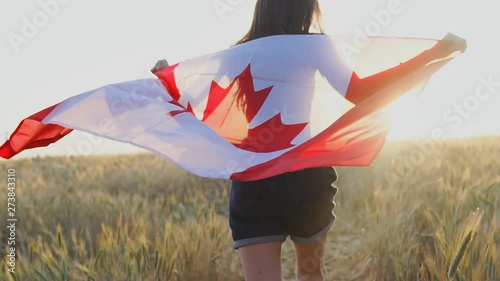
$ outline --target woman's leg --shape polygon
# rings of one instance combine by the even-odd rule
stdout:
[[[272,242],[256,244],[242,247],[238,249],[245,277],[245,281],[282,281],[281,262],[281,251],[282,241],[277,242]]]
[[[296,252],[296,275],[297,281],[323,281],[323,261],[325,245],[327,237],[327,233],[312,243],[301,243],[294,241]]]

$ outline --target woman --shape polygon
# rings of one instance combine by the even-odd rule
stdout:
[[[330,167],[318,167],[279,175],[261,180],[245,182],[233,181],[231,187],[230,210],[230,225],[234,242],[234,248],[238,249],[246,281],[282,281],[281,264],[281,244],[290,235],[296,249],[296,279],[303,281],[323,280],[323,254],[328,231],[335,220],[333,199],[338,189],[332,185],[337,178],[336,171]],[[322,33],[320,5],[317,0],[257,0],[253,22],[248,33],[237,43],[240,44],[267,36],[286,34],[309,34],[312,28]],[[450,35],[431,49],[424,52],[411,60],[396,67],[370,77],[360,78],[354,73],[345,98],[356,104],[386,85],[418,67],[436,59],[445,57],[457,50],[466,50],[465,41]],[[407,87],[413,87],[410,81]]]

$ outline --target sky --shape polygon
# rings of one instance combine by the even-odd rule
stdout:
[[[0,132],[3,142],[16,127],[22,118],[69,97],[107,84],[141,78],[152,77],[149,70],[159,58],[174,63],[227,48],[246,32],[251,22],[255,0],[143,0],[139,1],[117,0],[40,0],[36,1],[0,1],[0,92],[2,103],[0,114]],[[326,32],[330,34],[358,35],[362,32],[372,35],[440,39],[449,31],[468,40],[468,50],[434,75],[419,100],[404,104],[388,139],[430,138],[436,129],[442,130],[446,137],[462,137],[500,134],[500,41],[495,27],[500,26],[495,0],[320,0]],[[57,143],[45,148],[29,150],[20,154],[17,158],[58,154],[77,154],[81,155],[140,151],[130,145],[107,141],[84,133],[74,132]]]

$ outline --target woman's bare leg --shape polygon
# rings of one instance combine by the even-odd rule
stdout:
[[[312,243],[299,243],[294,241],[296,252],[296,275],[297,281],[324,281],[323,272],[323,261],[325,245],[327,237],[327,233],[325,235],[318,239]]]
[[[281,250],[282,242],[270,242],[268,243],[264,243],[246,246],[242,247],[238,249],[245,277],[245,281],[282,281],[281,262]]]

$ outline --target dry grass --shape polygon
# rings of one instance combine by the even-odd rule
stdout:
[[[16,210],[19,220],[17,224],[17,254],[16,275],[7,274],[5,263],[0,272],[1,280],[242,280],[237,252],[231,249],[232,242],[227,221],[228,181],[204,179],[190,175],[151,153],[121,156],[77,157],[49,157],[0,162],[0,175],[7,175],[7,169],[15,167],[18,180]],[[330,232],[326,252],[326,280],[471,280],[492,281],[500,279],[500,139],[488,138],[450,141],[422,146],[413,142],[389,143],[371,168],[341,168],[336,213],[339,218]],[[288,240],[283,251],[284,272],[286,279],[293,279],[294,253]],[[7,195],[6,191],[0,193],[0,220],[6,224]],[[0,231],[2,246],[0,254],[5,257],[7,228],[3,226]]]

